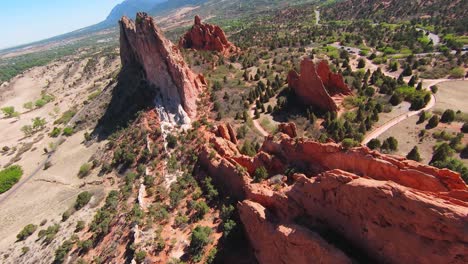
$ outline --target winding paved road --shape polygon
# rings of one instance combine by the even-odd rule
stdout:
[[[377,138],[391,128],[400,123],[411,117],[419,114],[423,111],[427,111],[431,109],[435,106],[437,100],[434,94],[431,94],[431,101],[423,109],[415,111],[411,111],[407,113],[398,116],[390,120],[381,126],[374,129],[374,130],[367,134],[362,142],[363,145],[365,145],[371,140]],[[425,80],[425,84],[428,85],[426,89],[432,87],[430,86],[436,85],[442,82],[453,81],[449,79],[439,79],[437,80]]]

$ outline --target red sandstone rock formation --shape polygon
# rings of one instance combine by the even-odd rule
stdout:
[[[239,143],[238,142],[237,137],[231,125],[229,124],[223,125],[225,124],[220,124],[222,125],[218,125],[217,130],[217,134],[218,136],[227,140],[235,144]]]
[[[310,263],[315,260],[321,263],[347,263],[353,260],[375,263],[466,263],[468,259],[467,245],[468,241],[468,189],[458,174],[448,170],[435,168],[418,163],[372,151],[364,147],[346,150],[336,143],[323,144],[300,138],[295,140],[283,134],[277,142],[271,137],[267,138],[259,153],[253,158],[242,156],[231,143],[221,138],[212,139],[214,150],[206,145],[200,155],[201,164],[223,189],[244,202],[238,205],[240,216],[259,262],[264,263]],[[269,186],[266,182],[254,184],[251,177],[258,166],[265,166],[271,176],[288,167],[299,168],[308,175],[295,174],[289,177],[289,186],[281,188]],[[327,235],[331,229],[334,233],[332,241]],[[337,239],[342,243],[334,244]]]
[[[293,224],[274,224],[274,220],[269,219],[267,210],[260,204],[250,201],[245,201],[238,205],[242,222],[247,223],[245,226],[247,233],[257,235],[251,241],[256,253],[257,258],[260,263],[327,263],[331,264],[352,263],[350,259],[339,250],[329,244],[319,235],[306,228]]]
[[[339,103],[345,95],[350,95],[351,91],[348,86],[344,83],[343,77],[339,74],[332,73],[326,61],[321,61],[317,68],[311,60],[306,58],[301,63],[301,73],[299,74],[294,71],[289,72],[288,77],[288,84],[305,104],[314,106],[327,111],[338,111],[339,107]]]
[[[123,67],[133,67],[138,66],[142,68],[149,83],[159,90],[162,97],[165,103],[178,107],[180,104],[190,117],[195,117],[197,112],[196,100],[199,94],[206,84],[204,77],[201,75],[196,75],[186,64],[178,48],[165,38],[162,32],[156,24],[153,18],[144,13],[137,13],[136,23],[124,16],[120,21],[120,49],[122,64]]]
[[[297,137],[297,129],[295,124],[291,122],[292,123],[282,123],[278,125],[278,130],[283,133],[293,138],[296,137]]]
[[[208,24],[201,23],[201,20],[199,16],[195,16],[195,21],[193,27],[180,39],[179,44],[179,48],[191,48],[197,50],[201,50],[216,51],[226,56],[237,52],[240,50],[235,45],[228,41],[223,30],[219,26]]]

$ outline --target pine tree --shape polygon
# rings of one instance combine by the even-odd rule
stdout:
[[[422,90],[423,86],[422,87],[422,82],[419,82],[416,88],[416,90]]]
[[[419,153],[418,148],[416,145],[408,154],[406,157],[407,159],[412,160],[419,162],[422,160]]]

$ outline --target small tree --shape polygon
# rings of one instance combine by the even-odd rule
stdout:
[[[32,126],[34,130],[40,130],[44,128],[46,123],[45,119],[43,118],[37,117],[32,120],[33,124]]]
[[[419,116],[419,120],[418,118],[417,124],[421,124],[425,122],[427,118],[427,115],[425,111],[421,111],[420,115]]]
[[[91,201],[92,194],[86,191],[81,193],[77,196],[77,198],[74,207],[77,210],[79,210],[89,203],[90,199]]]
[[[18,242],[19,241],[25,240],[28,237],[32,235],[37,229],[37,226],[32,224],[27,224],[17,235]]]
[[[389,144],[389,149],[392,151],[397,151],[398,149],[398,141],[393,137],[389,137],[387,140]]]
[[[461,130],[463,133],[468,133],[468,122],[465,122],[462,127]]]
[[[1,110],[3,113],[5,117],[9,118],[14,117],[19,115],[20,114],[16,112],[14,107],[12,106],[7,107],[1,108]]]
[[[190,240],[190,251],[194,256],[194,262],[198,262],[203,254],[204,247],[210,243],[210,236],[212,232],[211,228],[210,227],[202,226],[196,226],[194,230],[192,232]]]
[[[427,129],[431,129],[437,127],[438,125],[440,120],[438,116],[437,115],[433,115],[429,120],[428,124],[426,126]]]
[[[255,170],[254,179],[255,182],[260,182],[268,178],[268,173],[265,167],[264,166],[260,166],[262,167],[259,167]]]
[[[349,138],[345,138],[344,140],[343,138],[342,145],[344,149],[349,149],[354,147],[358,145],[359,143],[354,140],[355,139]]]
[[[362,58],[358,60],[358,64],[357,68],[361,69],[364,68],[365,68],[366,63],[364,59],[363,60]]]
[[[432,165],[437,162],[442,162],[448,159],[453,153],[453,151],[450,146],[446,143],[442,143],[435,151],[431,160],[430,163]]]
[[[430,87],[432,93],[435,94],[438,92],[438,86],[434,85]]]
[[[82,165],[79,170],[78,175],[79,178],[83,178],[89,175],[89,174],[91,170],[92,166],[90,163],[86,163]]]
[[[380,140],[376,139],[373,139],[369,141],[367,145],[367,147],[368,147],[373,150],[377,149],[381,147],[381,143]]]
[[[203,201],[200,201],[195,204],[194,208],[196,212],[195,215],[196,220],[202,220],[205,215],[205,214],[209,212],[209,208],[207,204]]]
[[[412,160],[419,162],[421,161],[421,158],[419,153],[418,148],[416,145],[408,154],[406,157],[407,159]]]
[[[453,110],[449,109],[447,109],[442,115],[441,119],[439,120],[443,123],[450,123],[454,121],[455,119],[455,112]]]

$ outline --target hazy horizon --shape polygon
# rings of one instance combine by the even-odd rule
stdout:
[[[71,0],[58,2],[51,0],[35,1],[37,0],[16,0],[14,1],[4,1],[0,2],[0,23],[7,26],[0,27],[0,49],[4,49],[22,45],[42,40],[83,28],[100,22],[104,20],[110,12],[114,6],[122,2],[124,0],[102,0],[98,1],[90,0]]]

